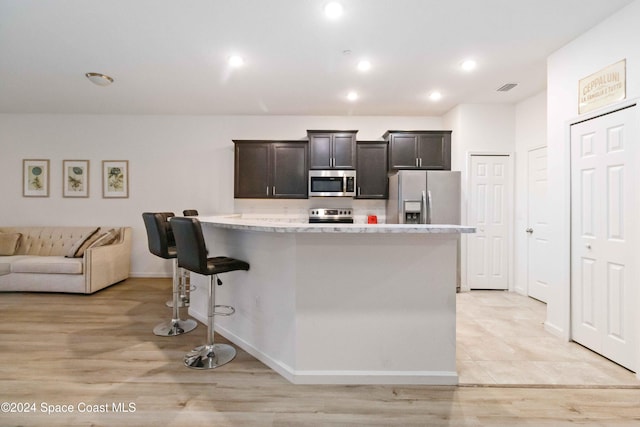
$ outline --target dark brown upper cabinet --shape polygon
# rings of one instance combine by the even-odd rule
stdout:
[[[268,141],[246,140],[234,140],[234,162],[235,166],[234,175],[234,198],[308,198],[308,170],[307,143],[298,141]]]
[[[422,169],[451,170],[451,131],[387,131],[383,137],[389,142],[389,170],[402,169]]]
[[[310,169],[355,169],[355,160],[356,130],[343,131],[323,130],[308,130]]]
[[[356,194],[356,199],[384,199],[388,198],[388,179],[387,175],[388,153],[388,143],[384,141],[358,141],[356,145],[356,185],[357,189]]]

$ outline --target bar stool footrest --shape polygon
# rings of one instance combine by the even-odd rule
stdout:
[[[235,308],[231,306],[225,305],[215,305],[213,314],[216,315],[225,316],[229,316],[234,314],[235,312]],[[221,308],[226,310],[228,311],[216,311],[217,308]]]
[[[180,308],[189,307],[190,305],[190,301],[186,300],[187,301],[179,299],[178,305]],[[173,308],[173,300],[170,300],[166,301],[165,305],[170,308]]]

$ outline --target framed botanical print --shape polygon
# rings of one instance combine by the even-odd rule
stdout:
[[[23,159],[23,197],[49,197],[49,159]]]
[[[63,197],[74,197],[85,198],[89,197],[89,160],[63,160]]]
[[[129,166],[127,160],[104,160],[102,163],[102,172],[103,198],[127,198],[129,194]]]

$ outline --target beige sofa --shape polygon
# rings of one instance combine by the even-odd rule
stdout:
[[[128,278],[130,269],[132,231],[131,227],[0,227],[0,291],[23,291],[80,293],[89,294]]]

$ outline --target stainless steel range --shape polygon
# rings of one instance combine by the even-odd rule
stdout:
[[[309,223],[346,223],[350,224],[353,223],[353,213],[351,208],[313,208],[309,210]]]

